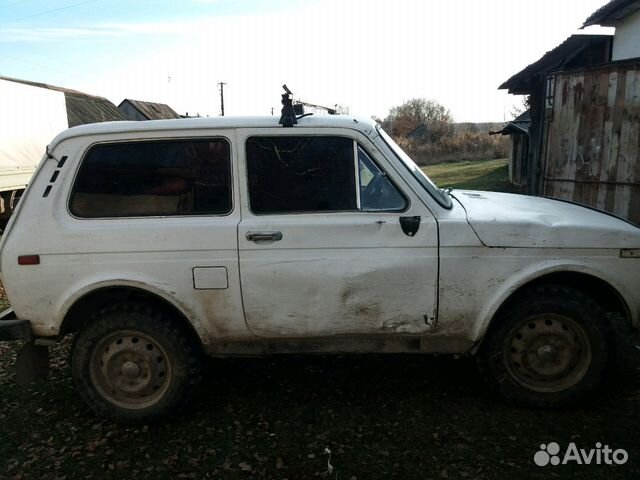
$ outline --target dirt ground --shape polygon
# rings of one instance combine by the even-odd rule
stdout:
[[[478,377],[473,359],[392,355],[290,357],[211,361],[196,400],[187,411],[158,426],[124,427],[96,418],[74,392],[68,364],[68,339],[52,349],[52,371],[49,380],[23,388],[14,384],[14,360],[19,344],[0,343],[0,479],[145,478],[297,479],[322,478],[345,480],[381,479],[606,478],[640,478],[640,350],[631,343],[604,394],[582,406],[562,411],[538,411],[511,407],[491,397]],[[595,448],[596,442],[627,451],[629,459],[625,465],[582,465],[536,466],[532,459],[542,443],[557,442],[564,448],[572,441],[581,449]]]

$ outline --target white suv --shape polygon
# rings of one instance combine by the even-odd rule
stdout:
[[[344,116],[304,117],[287,129],[275,117],[191,119],[95,124],[68,129],[53,140],[5,233],[1,247],[2,280],[15,313],[0,321],[0,340],[23,339],[43,345],[75,332],[71,361],[73,377],[82,397],[100,414],[126,421],[144,421],[167,413],[184,403],[200,375],[201,353],[218,356],[306,353],[388,352],[476,354],[490,386],[505,397],[532,406],[563,405],[594,389],[602,380],[612,352],[610,319],[614,314],[636,327],[640,317],[640,229],[616,217],[566,202],[510,194],[439,190],[380,128],[368,120]]]

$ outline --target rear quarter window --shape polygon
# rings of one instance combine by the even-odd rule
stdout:
[[[202,140],[145,141],[96,145],[89,150],[82,162],[71,192],[69,209],[74,216],[85,218],[132,217],[141,216],[220,215],[229,213],[232,208],[230,143],[225,139],[218,138]]]

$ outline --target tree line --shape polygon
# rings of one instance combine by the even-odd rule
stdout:
[[[499,130],[503,124],[497,123],[455,123],[449,110],[438,102],[423,98],[414,98],[391,108],[385,120],[376,119],[401,147],[407,151],[419,165],[425,165],[447,161],[507,158],[509,151],[509,137],[501,135],[488,135],[489,130]]]

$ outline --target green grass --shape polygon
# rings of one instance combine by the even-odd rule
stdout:
[[[508,179],[508,159],[498,159],[496,160],[484,160],[452,162],[443,163],[422,167],[426,174],[441,188],[450,187],[456,189],[462,189],[496,191],[518,193],[522,192],[521,187],[511,184]]]

